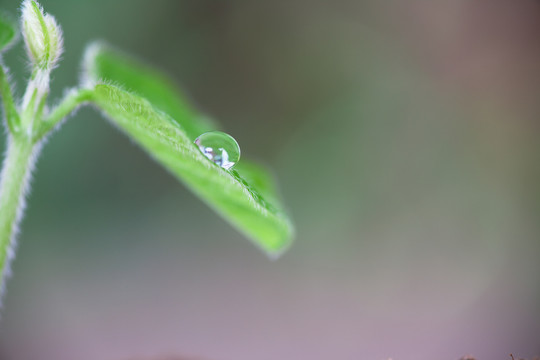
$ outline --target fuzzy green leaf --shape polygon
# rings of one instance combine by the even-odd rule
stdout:
[[[291,222],[286,215],[278,206],[267,176],[263,171],[253,166],[246,171],[257,184],[262,185],[263,191],[257,190],[235,171],[227,171],[216,165],[205,157],[177,121],[158,109],[146,99],[115,86],[100,84],[91,92],[90,100],[102,110],[109,119],[141,146],[153,157],[226,219],[272,256],[276,256],[283,252],[291,242],[293,230]]]
[[[182,126],[189,138],[193,140],[201,134],[208,131],[216,130],[216,125],[207,117],[194,110],[186,100],[186,96],[182,92],[174,83],[170,81],[170,77],[102,43],[94,43],[88,47],[85,55],[84,68],[86,77],[93,82],[105,81],[114,83],[147,99],[158,109],[164,111]]]
[[[15,41],[17,37],[17,27],[15,23],[10,20],[8,16],[0,12],[0,98],[2,102],[4,115],[9,129],[13,134],[18,130],[19,118],[10,85],[8,80],[7,71],[3,66],[1,56],[2,52],[8,49]]]
[[[0,13],[0,52],[9,47],[16,39],[17,32],[16,31],[17,27],[14,22],[9,20],[8,16],[4,15],[5,14]]]

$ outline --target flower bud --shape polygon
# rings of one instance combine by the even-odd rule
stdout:
[[[62,31],[53,16],[44,13],[42,7],[36,2],[32,0],[25,0],[22,5],[22,9],[21,26],[28,55],[35,66],[45,70],[50,70],[54,68],[58,62],[63,50],[63,42]]]

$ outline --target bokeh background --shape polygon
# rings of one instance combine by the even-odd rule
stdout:
[[[50,139],[39,161],[20,244],[0,323],[0,359],[117,360],[173,354],[208,360],[341,359],[455,359],[469,353],[480,359],[509,359],[508,353],[529,358],[540,354],[540,187],[540,2],[531,0],[376,1],[244,1],[42,0],[46,10],[55,15],[64,29],[66,50],[61,68],[55,71],[52,99],[59,99],[63,88],[78,84],[80,56],[89,40],[104,39],[164,70],[181,85],[199,108],[217,119],[239,141],[244,155],[273,166],[286,202],[297,224],[297,242],[280,260],[272,262],[90,108],[83,109]],[[28,71],[21,43],[4,57],[22,93]],[[19,0],[0,0],[1,7],[16,13]]]

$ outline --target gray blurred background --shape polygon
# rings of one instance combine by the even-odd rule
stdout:
[[[469,353],[486,360],[540,356],[540,221],[540,141],[540,2],[531,0],[379,1],[291,1],[269,2],[229,1],[104,1],[43,0],[44,9],[55,16],[64,29],[66,50],[61,67],[54,72],[52,99],[59,99],[63,88],[77,85],[81,55],[88,41],[101,38],[168,72],[185,90],[198,107],[215,118],[238,140],[244,155],[273,166],[285,200],[297,224],[297,243],[278,261],[272,262],[90,108],[84,108],[50,139],[38,163],[19,248],[0,323],[0,360],[118,360],[174,354],[209,360],[454,359]],[[28,71],[21,43],[4,57],[22,94]],[[20,1],[0,0],[0,6],[15,14]]]

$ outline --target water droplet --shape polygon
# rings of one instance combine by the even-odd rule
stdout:
[[[234,138],[226,133],[218,131],[211,131],[201,135],[194,141],[204,155],[210,160],[219,166],[227,170],[231,169],[240,159],[240,147]]]

